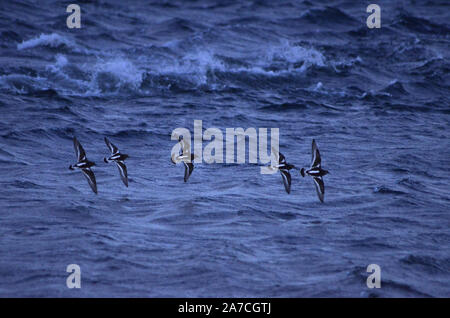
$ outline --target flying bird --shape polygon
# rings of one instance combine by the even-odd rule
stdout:
[[[73,139],[74,147],[77,158],[77,163],[69,166],[70,170],[80,169],[87,180],[93,192],[97,195],[97,186],[95,177],[94,172],[90,168],[96,164],[87,159],[85,151],[75,136]]]
[[[288,194],[290,194],[291,188],[291,175],[289,171],[289,170],[297,168],[295,166],[290,164],[286,162],[285,156],[281,153],[272,148],[272,155],[274,160],[273,161],[277,162],[277,164],[273,166],[273,165],[269,166],[270,169],[277,169],[280,171],[285,189]]]
[[[193,154],[190,154],[190,146],[189,142],[185,140],[182,136],[179,136],[178,140],[180,144],[180,150],[178,155],[174,154],[172,154],[171,159],[172,163],[176,164],[181,161],[184,165],[185,169],[184,178],[184,182],[187,182],[194,169],[193,160],[197,157]]]
[[[316,143],[313,138],[312,145],[312,156],[311,165],[309,169],[301,168],[300,172],[303,178],[306,175],[313,177],[314,183],[319,200],[323,203],[324,201],[325,187],[323,179],[323,175],[324,176],[329,173],[327,170],[322,169],[321,164],[321,158],[319,150]]]
[[[127,188],[128,186],[128,179],[127,168],[124,162],[129,156],[125,154],[120,153],[119,149],[113,144],[105,137],[104,140],[112,155],[108,158],[104,157],[104,163],[115,162],[118,168],[121,178],[122,181]]]

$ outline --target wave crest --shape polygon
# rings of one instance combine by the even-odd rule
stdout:
[[[52,48],[56,48],[64,46],[71,48],[76,47],[75,43],[67,38],[56,33],[52,33],[50,34],[40,34],[40,36],[27,40],[22,42],[17,45],[17,50],[21,50],[33,48],[40,46],[47,46]]]

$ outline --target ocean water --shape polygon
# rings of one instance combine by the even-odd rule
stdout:
[[[81,29],[68,29],[66,23],[68,1],[17,1],[0,2],[0,297],[446,297],[450,296],[450,126],[450,3],[446,1],[377,1],[381,8],[381,29],[369,29],[366,24],[368,1],[333,0],[321,1],[77,1],[81,8]],[[184,168],[170,163],[171,131],[180,126],[193,130],[194,120],[203,120],[203,128],[280,128],[280,149],[290,163],[306,168],[311,161],[311,139],[318,141],[323,167],[331,172],[325,178],[325,203],[319,203],[312,180],[292,171],[292,194],[285,193],[280,175],[260,175],[259,164],[197,164],[187,184],[183,182]],[[99,195],[94,195],[81,173],[67,168],[76,161],[72,140],[76,135],[95,165]],[[122,184],[115,166],[102,162],[108,151],[102,139],[106,136],[128,155],[129,188]],[[81,269],[81,289],[68,289],[66,284],[68,264],[78,264]],[[366,284],[368,264],[378,264],[381,269],[381,289],[369,289]]]

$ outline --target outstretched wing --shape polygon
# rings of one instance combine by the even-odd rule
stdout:
[[[311,167],[320,167],[321,163],[321,159],[319,150],[316,143],[314,139],[313,138],[312,145],[312,156]]]
[[[187,182],[188,179],[192,173],[194,169],[194,167],[193,163],[187,163],[183,161],[183,163],[185,167],[184,182]]]
[[[117,165],[121,178],[126,187],[128,187],[128,181],[127,168],[123,161],[115,161]]]
[[[82,169],[82,171],[83,174],[86,178],[91,188],[96,195],[97,193],[97,188],[95,176],[93,172],[90,168],[86,168]]]
[[[289,172],[290,171],[284,170],[280,170],[283,181],[285,188],[286,192],[289,194],[290,194],[291,182],[291,176]]]
[[[73,139],[74,147],[78,162],[80,162],[86,160],[86,156],[85,152],[83,148],[79,142],[76,138],[75,136]]]
[[[324,202],[324,198],[325,188],[324,183],[322,177],[314,177],[313,179],[317,194],[319,198],[319,199],[322,203]]]
[[[106,144],[111,152],[112,155],[119,153],[119,151],[117,147],[109,141],[107,137],[104,138]]]

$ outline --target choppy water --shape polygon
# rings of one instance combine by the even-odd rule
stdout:
[[[82,29],[66,28],[68,1],[1,1],[0,7],[0,296],[210,296],[327,297],[408,296],[450,296],[449,131],[450,118],[449,1],[377,1],[382,10],[382,29],[367,29],[365,1],[126,1],[78,1],[82,11]],[[309,165],[311,140],[316,138],[327,170],[325,204],[319,203],[311,180],[294,173],[291,195],[285,193],[280,175],[260,175],[257,165],[197,165],[188,183],[183,183],[183,167],[170,163],[171,131],[179,126],[193,129],[193,120],[203,120],[203,127],[280,127],[281,150],[290,162],[301,167]],[[100,194],[94,196],[82,174],[66,169],[76,161],[71,138],[76,135],[93,161]],[[101,161],[108,153],[102,137],[107,136],[128,155],[129,189],[122,186],[116,168]],[[66,286],[66,265],[74,263],[82,267],[82,289],[70,291]],[[381,267],[382,289],[371,290],[366,287],[366,267],[373,262]]]

